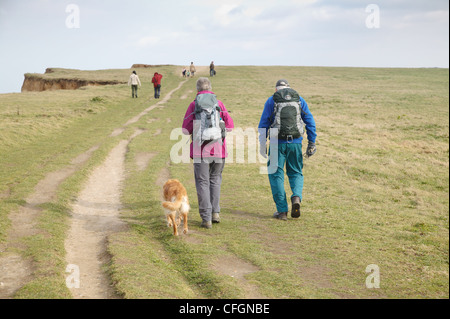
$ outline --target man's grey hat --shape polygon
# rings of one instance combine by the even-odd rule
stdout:
[[[283,88],[290,87],[288,81],[284,79],[281,79],[277,81],[276,86],[277,89],[281,89]]]

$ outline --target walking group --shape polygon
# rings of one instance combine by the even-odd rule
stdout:
[[[316,128],[315,121],[305,100],[292,88],[287,80],[281,79],[276,82],[274,94],[268,97],[263,109],[258,128],[260,133],[259,139],[260,153],[267,161],[269,182],[276,211],[272,217],[279,220],[288,221],[289,208],[284,183],[286,173],[292,193],[290,197],[292,218],[299,218],[301,206],[304,181],[303,171],[303,156],[311,157],[316,151]],[[197,94],[195,99],[188,107],[182,123],[183,133],[191,136],[190,157],[193,161],[195,182],[199,209],[199,213],[202,219],[201,227],[211,228],[213,223],[220,223],[220,197],[222,181],[222,175],[227,157],[226,134],[234,129],[234,122],[223,102],[219,100],[212,90],[211,81],[206,77],[200,77],[196,83]],[[129,83],[132,87],[132,97],[137,99],[137,88],[142,84],[134,70],[129,78]],[[155,71],[152,81],[154,88],[155,100],[160,97],[162,75]],[[305,129],[308,141],[305,156],[302,152],[303,137]],[[188,74],[191,78],[197,72],[192,61]],[[210,63],[210,77],[216,76],[214,62]],[[182,76],[186,76],[188,70],[184,69]]]
[[[185,77],[189,78],[190,77],[194,77],[195,73],[196,72],[197,72],[196,68],[193,62],[192,61],[189,67],[190,68],[184,68],[182,72],[182,76]]]
[[[132,98],[138,98],[138,87],[141,87],[141,82],[138,75],[137,75],[136,71],[132,71],[132,73],[129,78],[128,85],[131,86],[132,90]],[[158,73],[159,72],[155,72],[152,81],[154,88],[154,96],[155,100],[160,98],[161,90],[161,81],[163,77],[163,75]]]
[[[137,71],[133,71],[129,78],[128,86],[131,86],[132,92],[132,98],[138,98],[138,88],[142,87],[139,77],[136,72]],[[155,72],[153,77],[152,82],[154,89],[154,98],[159,100],[161,93],[161,84],[163,75]],[[182,74],[183,77],[193,77],[197,71],[195,66],[193,62],[191,62],[189,69],[185,68],[183,69]],[[210,64],[210,76],[212,77],[216,75],[215,66],[213,60]]]
[[[268,98],[264,106],[259,124],[260,138],[260,152],[263,157],[268,159],[267,166],[276,168],[269,170],[268,175],[273,198],[277,210],[272,217],[279,220],[287,221],[289,210],[284,184],[285,166],[291,190],[291,218],[299,218],[304,180],[302,171],[303,167],[303,161],[302,146],[304,129],[306,128],[308,143],[305,155],[310,158],[316,151],[316,127],[315,122],[306,102],[295,90],[291,88],[287,80],[282,79],[276,82],[274,94]],[[226,133],[231,131],[234,127],[233,119],[224,104],[217,98],[212,89],[210,80],[204,76],[196,81],[197,93],[196,98],[187,108],[182,125],[184,134],[191,135],[190,156],[193,161],[195,182],[199,209],[199,213],[202,219],[201,227],[212,228],[212,223],[220,223],[220,197],[223,171],[228,154],[226,144]],[[212,68],[209,76],[213,76]]]

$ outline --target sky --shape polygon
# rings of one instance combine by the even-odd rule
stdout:
[[[449,0],[443,0],[271,0],[86,0],[0,0],[0,93],[20,92],[25,73],[44,73],[47,67],[56,67],[89,70],[130,68],[134,63],[153,64],[169,64],[188,66],[191,61],[196,65],[208,65],[212,60],[217,65],[281,65],[304,66],[371,67],[449,67]]]

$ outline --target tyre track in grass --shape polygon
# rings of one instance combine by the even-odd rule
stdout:
[[[26,284],[33,279],[34,264],[31,258],[24,258],[22,252],[26,251],[27,247],[24,243],[24,239],[31,236],[39,234],[38,219],[42,211],[41,205],[55,200],[57,190],[60,184],[66,179],[72,175],[86,163],[99,146],[97,145],[73,159],[68,166],[48,174],[36,185],[34,192],[27,197],[24,204],[16,211],[9,214],[11,224],[5,246],[0,249],[3,254],[0,258],[0,299],[8,298],[12,298],[17,291]]]
[[[100,145],[96,145],[72,160],[68,166],[56,171],[48,173],[36,186],[34,192],[28,196],[18,211],[10,213],[11,226],[8,232],[7,240],[0,247],[0,299],[12,299],[17,291],[33,279],[33,273],[36,268],[32,258],[25,258],[21,252],[25,252],[27,248],[23,240],[39,233],[38,220],[42,211],[41,205],[55,200],[58,188],[65,180],[79,170],[90,158]],[[94,228],[104,223],[111,229],[119,229],[124,226],[117,219],[112,212],[116,211],[120,204],[116,202],[112,203],[105,202],[105,198],[98,201],[92,201],[94,207],[89,208],[98,211],[99,206],[103,206],[110,216],[97,216],[98,223],[90,226]],[[182,87],[187,80],[179,83],[178,87],[169,92],[161,101],[147,108],[142,112],[128,121],[121,127],[114,130],[108,137],[115,137],[123,133],[127,126],[134,123],[156,107],[162,107],[170,98],[173,93]],[[122,140],[109,155],[122,157],[124,150],[128,144],[136,135],[127,140]],[[88,215],[78,215],[78,224],[82,224],[82,220],[86,221],[93,218]],[[96,256],[101,260],[107,261],[108,257],[105,250]],[[101,236],[97,238],[102,242],[101,247],[106,247],[106,238]],[[107,289],[106,296],[118,297]],[[119,172],[114,176],[120,179],[121,173]],[[92,206],[90,202],[84,202],[85,206]],[[107,163],[111,165],[120,165],[120,159],[115,164]],[[138,130],[135,134],[140,134],[144,131]],[[78,204],[83,203],[78,200]]]

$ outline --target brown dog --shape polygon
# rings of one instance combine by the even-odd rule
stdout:
[[[178,180],[174,179],[170,179],[164,184],[163,189],[164,202],[162,202],[162,206],[164,207],[166,212],[167,224],[169,227],[173,227],[173,232],[175,236],[178,236],[178,232],[177,228],[180,224],[183,218],[183,233],[187,235],[188,229],[188,215],[190,208],[186,189]]]

